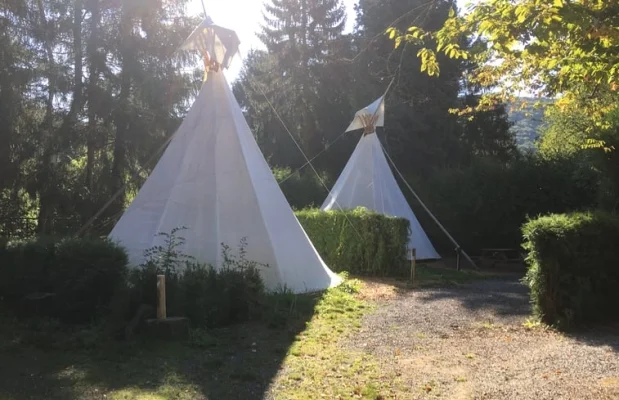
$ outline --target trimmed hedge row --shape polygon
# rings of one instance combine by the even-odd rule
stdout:
[[[123,249],[108,240],[75,238],[56,239],[50,238],[37,238],[28,240],[12,241],[0,244],[0,298],[13,308],[28,307],[37,309],[32,311],[67,322],[83,323],[93,320],[107,307],[120,282],[124,282],[126,277],[127,256]]]
[[[601,212],[550,215],[531,220],[523,226],[524,247],[529,253],[527,259],[529,269],[525,278],[531,290],[531,297],[535,312],[544,322],[564,329],[584,323],[606,321],[619,321],[619,217]]]
[[[151,254],[152,260],[139,268],[128,270],[126,253],[123,248],[106,239],[86,238],[35,238],[27,240],[0,242],[0,305],[22,317],[30,316],[48,317],[68,323],[80,324],[105,320],[107,325],[120,327],[133,317],[140,305],[156,305],[156,274],[163,273],[167,274],[166,290],[170,315],[188,316],[196,326],[216,327],[259,317],[267,298],[256,264],[244,258],[244,241],[240,244],[239,255],[232,254],[227,246],[221,247],[226,262],[216,271],[212,267],[189,262],[176,250],[183,241],[173,232],[166,235],[166,245]],[[318,210],[304,210],[296,214],[321,255],[333,270],[368,275],[399,275],[407,270],[406,256],[409,228],[408,220],[383,216],[363,210],[322,212]]]
[[[127,269],[127,254],[123,248],[106,239],[88,238],[36,238],[25,240],[0,242],[0,307],[18,317],[47,317],[64,323],[81,324],[104,321],[107,329],[114,334],[123,334],[125,327],[141,306],[146,305],[152,315],[157,301],[157,274],[166,274],[167,308],[170,316],[188,316],[193,326],[213,328],[261,317],[261,308],[266,301],[263,283],[255,263],[244,258],[244,242],[239,248],[239,255],[233,254],[224,246],[222,250],[225,260],[220,269],[186,260],[175,248],[183,241],[172,232],[165,239],[171,243],[163,252],[152,251],[153,260],[137,268]]]
[[[363,208],[353,210],[324,212],[317,209],[307,209],[296,212],[296,216],[310,238],[319,254],[334,272],[346,271],[353,274],[364,275],[388,275],[392,276],[404,274],[407,269],[407,246],[410,228],[410,222],[405,219],[390,217],[372,212]]]

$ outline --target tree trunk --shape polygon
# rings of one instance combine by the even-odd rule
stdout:
[[[39,182],[39,212],[37,220],[37,233],[47,233],[51,227],[51,215],[53,211],[53,194],[50,192],[53,185],[50,181],[52,177],[51,170],[51,155],[52,151],[51,144],[47,142],[51,137],[53,126],[53,103],[56,87],[54,72],[56,68],[53,53],[52,40],[42,0],[37,0],[37,10],[39,13],[40,22],[44,32],[44,41],[43,46],[45,51],[47,66],[47,70],[48,90],[46,102],[46,111],[40,129],[41,134],[40,141],[43,151],[37,174]]]
[[[71,124],[75,123],[77,115],[83,106],[83,59],[82,36],[82,22],[83,0],[76,0],[74,7],[72,33],[73,31],[74,67],[74,83],[72,103],[69,114],[66,120]]]
[[[82,88],[83,72],[82,27],[82,14],[83,4],[82,0],[76,0],[74,7],[72,28],[74,57],[74,81],[71,104],[69,111],[63,120],[61,125],[55,132],[53,125],[54,115],[53,102],[56,91],[56,82],[54,74],[56,67],[53,51],[53,39],[50,34],[49,26],[42,0],[37,0],[37,7],[40,15],[41,25],[45,31],[44,42],[44,48],[46,53],[48,66],[48,97],[46,103],[46,111],[41,132],[48,137],[42,137],[43,153],[38,176],[40,180],[39,189],[39,210],[37,232],[42,233],[49,233],[52,228],[52,217],[56,204],[55,192],[57,183],[54,179],[53,168],[51,161],[56,146],[52,141],[62,139],[76,124],[78,115],[83,106],[83,92]]]
[[[88,103],[87,158],[85,172],[85,182],[88,189],[92,191],[94,182],[93,178],[94,172],[97,122],[97,117],[95,104],[97,95],[96,92],[99,75],[99,65],[98,44],[99,26],[101,17],[99,0],[91,0],[90,5],[91,12],[90,29],[91,34],[88,43],[87,51],[89,66],[89,80],[87,89]]]
[[[112,174],[112,185],[113,193],[121,192],[111,209],[112,214],[116,214],[122,210],[125,199],[125,192],[124,187],[125,183],[126,151],[126,147],[128,127],[128,113],[129,99],[131,88],[130,63],[132,54],[130,47],[132,20],[128,10],[124,6],[121,18],[120,33],[121,38],[120,42],[121,66],[121,71],[120,75],[121,87],[115,115],[116,134],[115,139],[113,155]]]

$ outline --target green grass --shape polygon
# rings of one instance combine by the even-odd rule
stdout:
[[[192,330],[189,340],[182,342],[168,342],[136,341],[125,343],[103,340],[102,327],[70,332],[51,320],[38,320],[28,323],[0,319],[0,399],[7,400],[33,398],[60,399],[148,400],[171,399],[247,399],[262,398],[269,392],[277,399],[313,399],[318,392],[326,398],[351,399],[378,399],[397,394],[399,398],[409,398],[415,387],[406,387],[394,373],[383,371],[371,354],[346,346],[346,338],[361,328],[362,317],[374,308],[373,298],[357,294],[363,283],[358,280],[347,280],[340,286],[320,294],[298,296],[290,293],[280,293],[270,297],[261,322],[214,330]],[[417,285],[426,286],[461,284],[490,276],[473,270],[458,271],[421,264],[417,270]],[[440,393],[439,387],[431,382],[423,386],[422,390],[433,394]],[[396,281],[395,286],[407,285],[406,281]],[[469,354],[463,357],[471,360],[475,355]],[[364,295],[371,291],[368,283]]]
[[[343,348],[341,339],[360,328],[361,317],[370,309],[370,305],[352,295],[350,291],[356,291],[357,282],[351,289],[339,289],[330,291],[318,305],[316,309],[316,314],[306,330],[290,348],[284,363],[281,376],[274,383],[274,391],[277,399],[306,399],[315,397],[318,392],[326,398],[350,399],[357,398],[378,399],[388,390],[398,386],[395,377],[385,376],[371,355],[348,348]]]
[[[372,309],[372,305],[356,296],[360,281],[348,280],[344,284],[321,295],[303,296],[284,294],[272,298],[273,305],[286,312],[286,317],[269,317],[265,322],[209,331],[194,331],[185,343],[141,342],[122,343],[98,341],[97,332],[89,332],[86,343],[76,342],[75,338],[85,333],[61,331],[52,323],[24,327],[9,321],[0,321],[0,399],[7,400],[33,398],[60,399],[152,400],[167,399],[248,399],[261,398],[270,390],[280,399],[306,399],[323,392],[326,398],[379,398],[386,390],[400,387],[396,377],[385,376],[371,355],[343,347],[343,339],[361,327],[361,317]]]

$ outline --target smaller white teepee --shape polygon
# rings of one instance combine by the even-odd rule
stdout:
[[[335,209],[353,209],[361,206],[382,214],[409,219],[411,232],[408,248],[416,248],[416,259],[436,259],[440,258],[407,202],[394,177],[375,131],[375,126],[384,126],[384,97],[382,97],[356,113],[354,119],[346,131],[364,129],[363,135],[342,172],[321,208],[324,211]]]

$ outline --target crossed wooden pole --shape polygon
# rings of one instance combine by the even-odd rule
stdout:
[[[364,136],[372,133],[375,132],[375,125],[378,119],[378,115],[376,114],[372,115],[368,114],[363,114],[359,116],[361,121],[364,128],[363,134]]]

